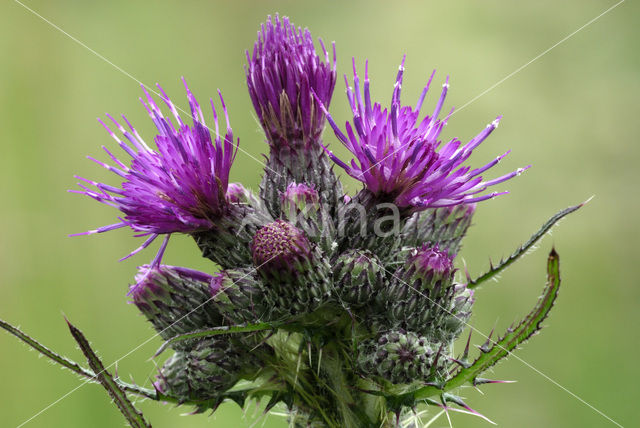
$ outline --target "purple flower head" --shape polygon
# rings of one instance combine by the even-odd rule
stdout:
[[[258,116],[271,144],[282,145],[303,140],[307,145],[318,138],[324,126],[324,114],[319,110],[311,93],[313,90],[325,105],[329,105],[336,80],[336,57],[334,44],[332,63],[322,40],[318,40],[325,56],[323,62],[316,53],[313,40],[309,31],[298,28],[286,17],[280,18],[277,14],[274,21],[269,15],[266,23],[262,25],[251,56],[246,52],[248,66],[245,68],[249,93]]]
[[[467,204],[488,199],[507,192],[497,192],[480,195],[489,187],[508,180],[528,168],[522,168],[496,179],[484,181],[481,174],[499,162],[508,152],[498,157],[483,167],[474,169],[462,165],[469,157],[474,149],[498,126],[500,116],[466,144],[455,138],[444,145],[438,138],[453,110],[442,120],[438,119],[449,87],[447,78],[434,112],[420,120],[420,111],[435,72],[422,92],[415,108],[400,105],[400,99],[404,67],[403,57],[394,87],[390,109],[384,109],[378,102],[372,105],[369,88],[368,61],[365,67],[364,88],[361,92],[360,81],[353,59],[353,87],[349,86],[346,75],[347,95],[353,114],[353,125],[346,122],[346,136],[338,127],[325,106],[320,105],[337,137],[355,156],[349,165],[343,162],[327,149],[329,156],[351,176],[364,183],[367,189],[385,199],[392,199],[397,206],[417,211],[429,208]]]
[[[309,242],[304,233],[291,224],[285,221],[278,220],[264,226],[255,233],[251,244],[251,248],[254,264],[258,269],[292,269],[294,262],[310,257],[311,251]]]
[[[211,228],[217,218],[224,214],[227,203],[227,192],[230,168],[237,152],[238,142],[235,143],[224,101],[219,93],[227,125],[226,133],[220,136],[216,111],[211,100],[216,136],[212,138],[210,130],[205,124],[202,110],[185,83],[193,124],[187,124],[181,118],[176,107],[159,85],[161,97],[176,121],[164,115],[149,93],[143,88],[147,99],[141,101],[157,128],[158,134],[155,138],[157,151],[149,147],[126,118],[122,116],[128,130],[109,115],[107,116],[124,136],[124,141],[98,119],[120,146],[132,159],[128,166],[103,147],[116,166],[109,165],[90,157],[89,158],[120,177],[123,181],[120,188],[79,177],[81,190],[71,192],[84,194],[102,203],[119,209],[123,214],[117,223],[79,234],[94,234],[128,226],[140,236],[149,236],[144,243],[125,258],[129,257],[147,246],[160,235],[166,235],[162,252],[171,233],[177,232],[190,233]],[[162,253],[158,254],[152,265],[158,265]],[[94,186],[95,190],[88,187],[85,183]]]

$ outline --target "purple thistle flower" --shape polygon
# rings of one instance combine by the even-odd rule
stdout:
[[[319,137],[324,125],[324,115],[316,106],[311,91],[315,92],[323,104],[329,104],[336,81],[336,63],[335,44],[333,48],[333,62],[330,62],[329,55],[322,41],[318,39],[324,55],[324,62],[317,56],[310,32],[296,27],[287,17],[280,18],[277,14],[274,21],[269,15],[267,22],[261,28],[251,56],[246,52],[248,65],[245,69],[250,96],[261,123],[269,139],[270,144],[289,144],[303,140],[307,144]]]
[[[351,176],[364,183],[367,189],[377,196],[393,199],[397,206],[417,211],[431,208],[473,203],[488,199],[508,192],[497,192],[481,195],[488,187],[504,182],[526,170],[529,166],[492,180],[484,181],[481,174],[499,162],[508,152],[498,157],[483,167],[474,169],[461,165],[498,125],[499,117],[465,145],[455,138],[444,145],[437,139],[454,109],[442,120],[438,119],[449,87],[447,78],[434,112],[420,121],[420,111],[435,71],[420,96],[415,108],[400,105],[400,98],[405,59],[403,57],[394,87],[390,109],[385,109],[378,103],[372,104],[369,90],[368,61],[365,66],[364,99],[360,86],[360,81],[353,59],[354,87],[350,87],[345,74],[347,97],[353,113],[353,125],[346,123],[346,136],[338,127],[319,97],[317,99],[337,137],[355,156],[350,165],[343,162],[327,149],[329,156]]]
[[[227,111],[221,94],[219,93],[227,125],[226,134],[220,136],[216,111],[211,99],[216,136],[213,140],[209,129],[206,125],[201,108],[183,79],[187,93],[193,124],[189,125],[182,120],[177,109],[159,85],[162,99],[174,117],[176,122],[165,116],[143,86],[147,100],[140,99],[157,128],[158,134],[155,139],[158,150],[151,150],[123,114],[122,118],[130,129],[125,128],[111,116],[107,116],[128,141],[121,140],[102,120],[98,119],[120,146],[133,159],[128,166],[103,147],[116,166],[112,166],[90,157],[93,161],[124,179],[120,188],[75,176],[80,180],[94,186],[96,191],[79,182],[80,190],[70,190],[72,192],[84,194],[102,203],[119,209],[123,215],[119,222],[75,235],[86,235],[104,232],[128,226],[140,236],[149,237],[142,245],[124,258],[128,258],[149,245],[160,235],[166,235],[162,247],[150,267],[155,267],[159,264],[170,234],[177,232],[190,233],[212,228],[216,219],[222,216],[227,206],[227,192],[230,168],[237,152],[239,141],[235,145]]]

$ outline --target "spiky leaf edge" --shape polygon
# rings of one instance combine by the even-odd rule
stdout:
[[[554,225],[567,215],[576,211],[591,200],[591,198],[586,201],[577,205],[569,207],[557,213],[546,222],[542,226],[537,232],[533,234],[527,242],[519,247],[508,257],[502,260],[495,266],[491,265],[490,270],[479,276],[474,279],[468,278],[467,288],[472,289],[477,287],[482,283],[492,278],[504,270],[513,263],[528,252]]]

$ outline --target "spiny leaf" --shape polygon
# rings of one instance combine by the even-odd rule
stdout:
[[[158,349],[153,357],[157,357],[169,347],[174,344],[182,341],[225,334],[243,333],[250,332],[269,330],[276,328],[277,327],[269,323],[258,323],[254,324],[244,324],[233,326],[222,326],[209,329],[199,330],[175,336],[168,340]]]
[[[515,250],[510,256],[505,259],[502,259],[495,267],[490,261],[490,270],[474,279],[468,280],[467,287],[471,289],[475,288],[482,283],[498,274],[504,270],[518,259],[527,253],[527,251],[533,247],[557,222],[567,215],[579,209],[591,200],[591,198],[586,201],[577,205],[569,207],[557,213],[553,216],[545,223],[542,226],[527,242]]]
[[[108,392],[116,405],[132,428],[151,428],[151,426],[144,418],[141,412],[138,411],[130,401],[125,393],[118,385],[109,372],[107,372],[99,358],[91,348],[87,340],[81,331],[74,326],[67,320],[68,325],[71,333],[74,338],[87,359],[89,365],[95,374],[98,380]]]
[[[542,295],[533,309],[516,327],[509,328],[504,336],[489,347],[482,350],[481,354],[470,366],[461,368],[453,377],[446,381],[441,391],[436,386],[428,386],[413,392],[415,399],[424,399],[446,391],[452,390],[468,382],[473,382],[482,373],[510,354],[510,352],[529,338],[541,328],[541,324],[553,306],[560,287],[559,256],[553,248],[549,255],[547,265],[548,280]]]
[[[72,371],[81,376],[91,379],[95,379],[95,375],[93,372],[82,367],[77,363],[56,353],[29,336],[18,328],[0,319],[0,327],[13,335],[43,355],[62,366]]]
[[[54,362],[95,383],[99,383],[99,380],[93,371],[82,367],[77,363],[51,350],[26,334],[16,327],[0,319],[0,327],[13,335],[34,349]],[[115,381],[121,388],[128,392],[157,401],[179,402],[178,398],[162,394],[158,394],[156,390],[141,387],[135,384],[125,382],[120,379],[116,378]]]

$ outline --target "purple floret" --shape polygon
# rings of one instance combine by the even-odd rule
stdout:
[[[225,134],[220,136],[217,114],[212,100],[215,138],[211,136],[211,130],[206,126],[201,108],[185,83],[193,124],[188,124],[183,121],[174,105],[160,86],[161,98],[173,115],[175,122],[165,116],[144,87],[146,99],[140,99],[159,132],[155,139],[157,151],[149,147],[126,118],[122,116],[128,130],[109,115],[106,115],[127,140],[121,140],[102,120],[98,119],[120,146],[132,159],[128,166],[102,146],[116,166],[109,165],[95,159],[89,158],[122,178],[121,188],[79,177],[81,190],[72,190],[72,192],[84,194],[100,202],[118,209],[123,213],[118,222],[76,235],[100,233],[128,226],[139,236],[147,236],[146,242],[124,258],[129,257],[146,247],[160,235],[167,235],[151,267],[158,265],[170,234],[177,232],[190,233],[212,228],[216,219],[223,215],[227,206],[227,193],[230,167],[236,155],[239,142],[234,140],[224,100],[219,93],[227,125]],[[95,189],[86,186],[91,184]]]
[[[324,115],[318,108],[310,91],[314,91],[325,105],[329,104],[336,81],[336,64],[335,45],[333,49],[333,61],[330,62],[329,55],[323,43],[319,40],[324,56],[324,62],[316,53],[313,40],[309,31],[298,28],[286,17],[280,18],[277,14],[273,21],[270,16],[260,31],[251,56],[246,52],[247,60],[246,75],[250,96],[260,121],[268,136],[271,144],[284,144],[294,140],[303,139],[309,143],[308,135],[314,137],[321,133],[324,123]]]
[[[418,271],[425,272],[431,271],[439,275],[447,276],[454,272],[455,270],[453,262],[454,257],[451,256],[445,251],[440,250],[437,244],[433,246],[430,244],[425,244],[418,248],[408,259],[407,264],[413,264]]]
[[[377,195],[393,199],[397,206],[417,211],[432,208],[474,203],[508,192],[497,192],[482,194],[488,187],[501,183],[521,173],[529,167],[522,168],[493,180],[484,181],[481,174],[499,162],[508,152],[499,156],[483,167],[474,169],[462,165],[469,157],[474,149],[498,126],[499,117],[465,145],[455,138],[443,145],[438,138],[454,109],[443,119],[438,119],[449,87],[448,78],[443,86],[442,92],[432,115],[419,120],[423,102],[434,75],[435,70],[420,96],[415,108],[400,105],[400,98],[404,68],[403,57],[394,87],[390,109],[383,109],[380,103],[372,104],[369,91],[368,62],[365,67],[364,98],[360,86],[360,81],[353,59],[353,87],[349,86],[346,75],[347,95],[353,114],[353,122],[345,124],[346,136],[339,128],[324,105],[320,104],[338,139],[351,151],[355,158],[347,165],[327,149],[329,156],[351,176],[364,183],[367,189]]]

